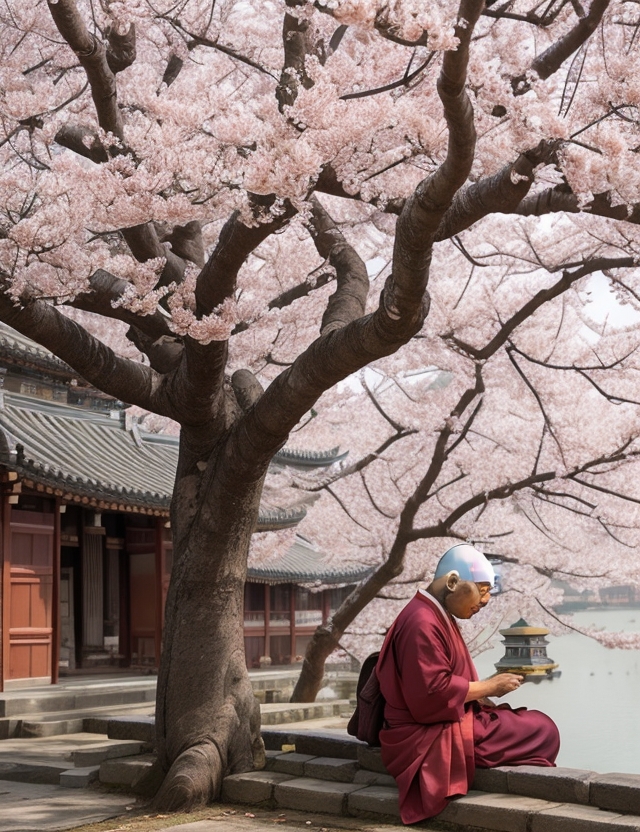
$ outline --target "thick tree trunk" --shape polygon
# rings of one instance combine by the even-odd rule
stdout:
[[[225,774],[264,766],[264,748],[260,735],[260,710],[251,688],[245,662],[243,636],[243,601],[249,543],[256,524],[263,479],[248,484],[221,483],[220,471],[210,462],[201,478],[195,472],[178,478],[172,513],[174,561],[167,603],[156,707],[158,766],[165,775],[154,802],[160,810],[190,809],[218,798]]]

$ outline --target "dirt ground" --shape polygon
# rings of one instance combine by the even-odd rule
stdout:
[[[397,821],[388,823],[338,816],[319,815],[292,811],[273,810],[216,804],[190,813],[173,813],[169,814],[149,813],[143,809],[112,819],[75,828],[75,832],[155,832],[159,830],[179,830],[187,823],[183,832],[264,832],[271,830],[282,832],[301,832],[305,830],[312,832],[396,832],[402,826]]]

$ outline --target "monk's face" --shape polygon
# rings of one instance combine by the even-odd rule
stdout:
[[[490,591],[491,587],[489,583],[475,583],[471,581],[458,581],[452,591],[448,594],[444,600],[444,605],[448,612],[457,618],[462,619],[469,619],[483,608],[488,602],[490,598]]]

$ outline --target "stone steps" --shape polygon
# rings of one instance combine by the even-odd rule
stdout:
[[[449,830],[474,828],[505,832],[640,832],[640,775],[602,774],[584,770],[522,766],[477,771],[472,790],[465,796],[452,801],[432,824],[444,823]],[[273,730],[264,734],[268,746],[266,770],[228,776],[223,783],[223,800],[255,806],[263,803],[275,808],[325,812],[329,814],[399,819],[397,787],[384,769],[379,752],[349,737],[306,733],[295,734]],[[283,752],[282,746],[296,750]]]
[[[65,713],[76,711],[84,711],[96,708],[113,707],[136,704],[143,702],[155,703],[156,678],[150,677],[142,680],[128,681],[124,680],[70,685],[52,686],[35,690],[23,689],[3,692],[0,696],[0,718],[15,717],[25,718],[30,715]]]
[[[92,733],[108,733],[108,723],[115,718],[131,716],[134,721],[153,717],[156,702],[142,701],[136,703],[120,705],[109,705],[84,709],[76,709],[65,712],[56,711],[40,713],[36,715],[26,714],[0,718],[0,740],[18,737],[47,737],[56,735],[73,734],[84,731]],[[308,705],[294,705],[287,703],[261,704],[261,724],[267,726],[279,725],[306,720],[339,716],[350,708],[348,700],[334,700],[330,702],[316,703]]]
[[[32,738],[22,738],[7,741],[0,753],[0,780],[5,780],[72,787],[84,787],[98,778],[100,766],[104,761],[131,756],[138,756],[149,748],[147,744],[138,741],[109,739],[99,735],[77,734],[61,738],[55,737],[46,739]]]

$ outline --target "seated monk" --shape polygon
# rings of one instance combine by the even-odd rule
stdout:
[[[454,618],[469,619],[488,603],[494,580],[493,567],[483,554],[469,544],[459,544],[448,550],[439,562],[432,582],[425,591],[421,589],[401,612],[388,632],[376,666],[381,691],[386,701],[384,726],[380,733],[382,762],[398,783],[400,812],[403,823],[414,823],[434,816],[443,810],[451,798],[466,794],[474,777],[475,767],[488,768],[504,765],[526,765],[553,766],[559,750],[559,733],[554,721],[539,711],[494,704],[487,696],[499,697],[519,687],[524,677],[510,673],[501,673],[481,682]]]

